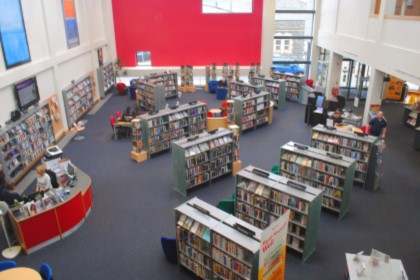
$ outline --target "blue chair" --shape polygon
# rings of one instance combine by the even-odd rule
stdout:
[[[219,86],[216,90],[216,99],[219,100],[225,100],[227,95],[227,88],[222,87],[221,89]]]
[[[44,263],[40,266],[40,270],[39,271],[43,280],[53,280],[53,275],[52,270],[48,263]]]
[[[16,268],[17,266],[16,262],[14,261],[1,261],[0,264],[0,271],[2,271],[12,268]]]
[[[177,252],[176,243],[176,239],[174,238],[165,237],[161,237],[161,243],[164,254],[166,258],[169,262],[173,264],[177,264],[178,262]]]
[[[217,85],[218,85],[218,81],[214,80],[210,80],[208,83],[209,92],[212,93],[216,93]]]

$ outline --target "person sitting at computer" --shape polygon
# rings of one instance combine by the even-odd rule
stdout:
[[[226,88],[227,86],[227,82],[225,78],[221,78],[223,79],[219,80],[218,85],[218,87],[221,87]]]
[[[332,120],[333,118],[333,125],[337,124],[341,124],[342,122],[341,112],[338,110],[336,110],[333,115]]]
[[[9,205],[13,205],[15,202],[16,201],[18,202],[23,201],[23,197],[19,194],[16,191],[15,184],[11,181],[10,181],[5,184],[5,187],[2,193],[3,200]]]
[[[45,167],[41,165],[39,165],[36,169],[37,177],[37,181],[36,190],[37,192],[41,191],[45,192],[53,188],[51,183],[51,179],[49,175],[45,172]]]

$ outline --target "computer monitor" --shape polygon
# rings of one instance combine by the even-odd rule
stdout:
[[[324,96],[318,96],[316,100],[316,107],[319,108],[323,108],[324,106],[324,102],[325,100]]]
[[[39,192],[35,192],[28,195],[24,197],[24,199],[25,203],[30,201],[34,201],[38,200],[43,197],[43,192],[41,191]]]
[[[67,167],[67,171],[69,175],[74,176],[75,174],[75,166],[74,168],[73,164],[69,163]]]

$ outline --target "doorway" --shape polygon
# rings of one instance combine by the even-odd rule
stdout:
[[[339,86],[340,86],[340,95],[346,97],[347,100],[354,100],[355,97],[357,97],[361,100],[366,100],[367,92],[369,84],[369,79],[371,68],[366,65],[353,60],[344,58],[342,62],[342,66],[341,70]]]

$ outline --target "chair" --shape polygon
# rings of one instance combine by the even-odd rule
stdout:
[[[18,267],[17,266],[17,265],[15,261],[1,261],[0,264],[0,271],[3,271],[9,269]]]
[[[218,85],[218,81],[214,80],[210,80],[208,83],[209,91],[211,93],[216,93],[217,85]]]
[[[177,264],[178,262],[177,252],[176,243],[176,239],[174,238],[165,237],[161,237],[161,243],[164,254],[166,258],[169,262],[173,264]]]
[[[116,111],[117,120],[118,119],[122,118],[121,117],[121,112],[120,111]]]
[[[49,264],[47,263],[43,263],[40,267],[39,273],[40,273],[43,280],[53,280],[53,275],[52,270]]]
[[[346,100],[344,96],[337,96],[337,107],[339,110],[343,110],[345,108]]]
[[[271,172],[275,174],[279,174],[279,170],[280,172],[279,168],[279,164],[276,164],[272,166],[271,171]]]
[[[234,215],[235,209],[235,200],[233,199],[223,199],[219,201],[217,205],[217,208],[226,212],[230,214]]]
[[[219,100],[225,100],[227,95],[227,88],[221,87],[217,87],[216,90],[216,99]]]

